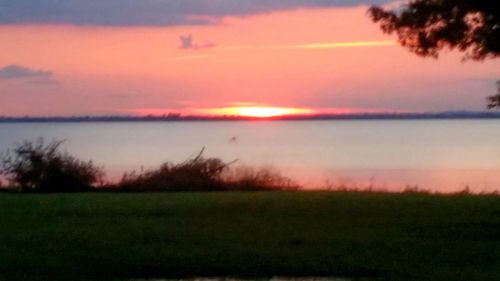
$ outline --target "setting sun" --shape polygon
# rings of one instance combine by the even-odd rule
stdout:
[[[292,115],[309,114],[313,113],[313,110],[301,108],[272,107],[260,106],[246,106],[242,107],[234,107],[220,108],[212,109],[205,111],[210,114],[223,115],[241,116],[248,117],[265,118],[281,116]]]

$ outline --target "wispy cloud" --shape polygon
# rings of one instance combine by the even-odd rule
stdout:
[[[215,44],[210,42],[202,44],[195,43],[191,34],[187,35],[182,35],[179,37],[180,41],[180,48],[186,50],[194,50],[209,49],[215,47]]]
[[[213,51],[224,52],[250,51],[253,50],[257,51],[288,50],[312,50],[327,49],[350,48],[358,48],[381,47],[393,46],[397,45],[396,41],[392,40],[379,41],[376,40],[372,41],[362,41],[340,42],[331,42],[309,43],[302,44],[276,45],[243,45],[221,46],[212,48]],[[205,53],[199,54],[173,57],[171,60],[178,61],[182,61],[202,59],[216,55],[213,53]]]
[[[54,79],[54,75],[52,71],[42,70],[36,70],[26,67],[18,65],[8,65],[0,69],[0,79],[4,80],[21,79],[30,79],[30,83],[51,85],[59,83]]]
[[[2,68],[0,68],[0,78],[3,79],[7,79],[30,78],[34,78],[32,77],[41,78],[50,78],[54,75],[51,71],[39,70],[34,70],[27,67],[22,66],[18,65],[9,65]]]
[[[326,49],[345,48],[368,47],[376,47],[396,45],[396,41],[390,40],[384,41],[364,41],[342,42],[336,42],[316,43],[308,44],[294,45],[284,46],[282,47],[278,46],[278,48],[291,49]]]
[[[339,42],[331,42],[309,43],[302,44],[276,45],[245,45],[223,46],[214,49],[218,50],[233,51],[244,50],[249,50],[253,49],[258,50],[289,49],[291,50],[296,49],[329,49],[344,48],[367,47],[376,47],[396,45],[396,41],[392,40],[387,40],[383,41],[361,41]]]
[[[264,0],[151,0],[26,0],[19,1],[10,0],[0,0],[0,24],[62,24],[104,26],[168,26],[191,25],[209,25],[226,16],[244,16],[286,10],[302,8],[324,8],[379,4],[384,4],[391,1],[385,0],[278,0],[274,1]]]

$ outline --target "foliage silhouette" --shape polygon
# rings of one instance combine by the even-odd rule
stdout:
[[[500,1],[490,0],[412,0],[401,9],[390,11],[373,5],[368,12],[374,22],[379,23],[382,31],[388,34],[397,33],[400,44],[420,56],[437,58],[442,49],[456,49],[465,53],[464,60],[468,59],[480,61],[489,58],[498,58],[500,54]],[[488,109],[500,107],[500,83],[498,83],[498,94],[488,98]]]
[[[500,108],[500,80],[498,80],[497,83],[497,94],[493,96],[488,97],[488,109],[499,108]]]
[[[374,22],[380,23],[382,30],[387,34],[397,33],[400,43],[419,55],[436,57],[443,48],[456,49],[467,53],[465,59],[482,60],[489,57],[494,58],[500,56],[500,2],[488,0],[413,0],[400,11],[388,11],[376,6],[369,8],[369,14]]]
[[[271,169],[255,169],[241,166],[234,169],[230,167],[235,161],[227,163],[217,158],[203,158],[204,148],[196,156],[178,164],[167,162],[163,164],[157,169],[138,173],[134,172],[124,174],[121,180],[117,183],[104,183],[104,173],[101,168],[95,167],[91,161],[82,161],[59,149],[63,141],[53,141],[47,144],[40,138],[36,142],[25,141],[0,156],[0,176],[9,181],[10,185],[4,191],[41,192],[72,192],[95,191],[130,191],[134,192],[157,191],[219,191],[242,190],[250,191],[263,190],[289,190],[299,188],[289,179],[281,176],[278,171]],[[0,189],[3,189],[0,181]]]
[[[288,178],[281,175],[278,170],[271,168],[265,168],[255,169],[251,167],[241,166],[233,169],[227,169],[223,176],[224,182],[228,185],[230,189],[244,191],[273,190],[296,190],[301,187]]]
[[[101,182],[104,174],[100,168],[95,167],[91,161],[86,162],[79,160],[65,152],[61,152],[60,147],[63,141],[52,141],[46,145],[41,137],[36,142],[26,141],[16,146],[13,150],[1,155],[0,160],[0,174],[4,175],[12,185],[22,191],[45,192],[80,192],[89,190]]]
[[[228,165],[219,159],[211,158],[206,159],[202,156],[204,151],[203,149],[196,157],[187,160],[179,164],[175,164],[168,162],[161,165],[159,169],[143,172],[138,174],[134,172],[125,174],[118,186],[119,189],[129,191],[190,191],[205,190],[214,191],[223,189],[221,178],[221,174]]]
[[[270,169],[255,170],[250,168],[244,168],[240,167],[234,170],[230,167],[235,161],[227,163],[217,158],[207,158],[203,157],[204,149],[202,149],[198,155],[179,164],[175,164],[168,162],[161,165],[159,169],[138,173],[126,173],[118,184],[116,189],[124,191],[217,191],[240,190],[273,190],[294,189],[290,180],[279,175],[279,173]]]

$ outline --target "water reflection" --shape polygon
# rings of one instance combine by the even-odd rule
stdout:
[[[91,123],[23,123],[0,124],[0,151],[4,150],[22,140],[33,140],[40,136],[49,139],[66,139],[65,149],[83,159],[90,159],[106,168],[109,178],[119,178],[123,172],[155,167],[165,161],[179,162],[198,152],[202,147],[206,147],[206,156],[222,158],[225,162],[238,159],[241,164],[258,167],[271,166],[280,169],[284,174],[302,183],[310,189],[336,184],[362,187],[373,186],[393,190],[403,189],[408,185],[444,192],[460,190],[468,186],[476,192],[499,190],[500,183],[500,120],[433,120],[411,121],[400,120],[396,121],[341,121],[253,122],[179,122]]]

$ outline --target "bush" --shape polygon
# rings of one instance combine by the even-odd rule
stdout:
[[[241,166],[234,169],[228,169],[224,176],[224,182],[233,190],[247,191],[270,190],[294,190],[299,188],[298,184],[293,183],[290,179],[282,176],[279,171],[272,168],[264,168],[256,169],[249,167]]]
[[[93,188],[97,184],[101,182],[104,174],[100,168],[95,167],[91,161],[86,162],[79,160],[65,152],[61,152],[60,147],[63,141],[53,141],[45,145],[43,139],[39,139],[35,142],[26,141],[16,146],[13,150],[1,155],[0,160],[0,173],[5,176],[11,185],[23,191],[46,192],[76,192],[87,191]]]
[[[118,186],[121,189],[127,191],[217,191],[226,189],[221,177],[222,172],[227,168],[229,164],[223,162],[222,160],[214,158],[203,158],[204,149],[195,157],[187,160],[179,164],[175,164],[168,162],[161,165],[159,169],[147,171],[139,174],[134,172],[125,174]]]
[[[125,174],[118,185],[118,189],[125,191],[218,191],[241,190],[269,190],[292,189],[292,185],[290,180],[281,176],[279,173],[269,169],[256,170],[248,168],[231,169],[232,162],[226,163],[217,158],[203,158],[204,149],[195,157],[187,160],[179,164],[175,164],[168,162],[161,165],[159,169],[147,171],[139,174],[134,172]]]

